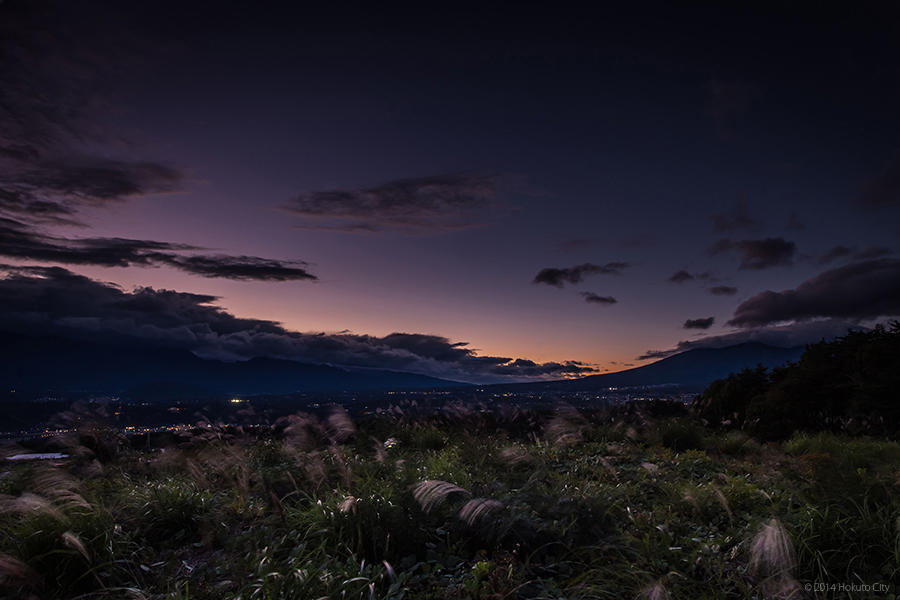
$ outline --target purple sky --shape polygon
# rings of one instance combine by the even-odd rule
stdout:
[[[683,342],[756,339],[786,344],[804,343],[900,314],[900,269],[896,257],[900,218],[900,48],[897,11],[888,4],[874,4],[858,14],[778,8],[658,8],[600,14],[518,5],[457,6],[436,12],[343,5],[330,9],[265,9],[224,2],[204,9],[171,3],[63,3],[10,0],[0,5],[4,90],[0,92],[0,256],[10,294],[26,281],[54,289],[46,272],[21,268],[55,266],[129,291],[146,286],[217,297],[215,305],[238,317],[279,322],[287,332],[352,335],[372,347],[345,362],[398,368],[381,358],[394,332],[435,335],[428,348],[403,345],[404,368],[475,381],[531,376],[560,377],[639,364]],[[106,314],[72,313],[62,299],[37,317],[8,307],[0,324],[33,322],[48,330],[102,332],[117,328]],[[302,347],[279,355],[311,362],[341,362],[343,357]],[[110,245],[110,238],[188,245],[159,247]],[[128,316],[135,336],[142,338],[140,317]],[[237,356],[264,352],[252,340]],[[187,346],[201,353],[216,354],[215,345]]]

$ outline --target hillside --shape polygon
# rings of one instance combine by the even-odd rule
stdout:
[[[616,372],[588,376],[580,379],[517,385],[519,389],[539,389],[569,391],[587,391],[614,387],[671,385],[702,387],[731,373],[761,364],[766,367],[778,366],[799,359],[803,352],[803,347],[782,348],[754,342],[750,342],[722,348],[699,348],[686,351],[643,366]]]
[[[58,337],[34,337],[7,333],[0,336],[0,385],[8,389],[40,393],[82,391],[119,394],[132,390],[141,394],[189,395],[222,394],[282,394],[298,392],[316,392],[446,388],[465,384],[415,374],[385,370],[356,370],[270,358],[255,358],[240,362],[228,362],[200,358],[186,350],[101,344]]]

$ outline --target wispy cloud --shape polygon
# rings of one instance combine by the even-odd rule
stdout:
[[[717,279],[709,272],[691,273],[685,269],[681,269],[669,277],[667,281],[680,284],[689,281],[697,280],[702,281],[709,281]]]
[[[736,294],[739,288],[723,285],[710,287],[708,290],[711,295],[720,296],[732,296]]]
[[[874,246],[860,250],[855,246],[850,246],[836,245],[829,249],[820,256],[817,262],[821,265],[827,264],[839,259],[849,257],[855,260],[865,260],[879,258],[894,254],[892,249],[882,246]]]
[[[565,283],[573,284],[577,284],[583,281],[586,276],[598,274],[607,275],[620,275],[624,269],[630,267],[630,264],[625,262],[610,262],[603,265],[590,263],[586,263],[568,268],[545,268],[538,272],[532,282],[536,284],[545,284],[559,287],[563,287]]]
[[[265,281],[316,280],[302,261],[283,261],[243,255],[209,254],[190,244],[111,237],[62,237],[55,225],[87,226],[82,214],[86,208],[101,208],[157,194],[177,192],[183,188],[184,174],[178,169],[161,161],[114,157],[120,144],[104,131],[103,81],[128,44],[113,32],[104,37],[91,36],[80,26],[92,27],[77,11],[65,18],[50,13],[37,3],[18,3],[14,6],[3,6],[4,16],[0,23],[0,80],[4,81],[0,89],[0,257],[49,263],[111,267],[166,266],[204,277]],[[106,154],[98,157],[90,148],[100,142]]]
[[[81,156],[50,162],[41,161],[31,164],[5,164],[2,169],[3,178],[0,182],[0,214],[38,224],[82,224],[77,214],[82,208],[104,206],[148,195],[178,191],[183,177],[180,172],[166,165],[150,162],[134,162],[100,159]]]
[[[18,3],[14,6],[3,6],[4,17],[0,23],[0,80],[4,81],[0,89],[0,216],[36,223],[79,224],[78,211],[85,206],[100,206],[148,195],[175,191],[181,188],[184,175],[176,168],[156,160],[137,160],[94,155],[86,142],[102,140],[110,141],[102,126],[106,104],[102,96],[103,83],[112,68],[112,58],[125,52],[114,35],[92,36],[76,28],[80,25],[50,13],[46,6],[35,3]]]
[[[391,230],[417,233],[446,231],[479,225],[478,213],[494,204],[499,194],[500,176],[495,174],[465,173],[452,173],[439,175],[394,180],[370,187],[307,192],[297,195],[281,207],[286,210],[305,219],[299,227],[350,232],[374,232]]]
[[[0,256],[22,260],[34,260],[42,262],[110,267],[149,266],[168,266],[200,276],[241,280],[281,281],[292,280],[315,280],[316,276],[307,270],[305,263],[293,261],[280,261],[248,256],[239,256],[199,254],[194,252],[202,249],[189,245],[155,241],[118,238],[64,238],[42,233],[22,223],[9,219],[0,218]]]
[[[713,325],[714,321],[714,317],[706,317],[708,318],[689,319],[684,322],[683,327],[685,329],[708,329]]]
[[[585,302],[589,303],[605,305],[609,305],[617,303],[617,299],[611,296],[602,296],[597,294],[593,292],[581,292],[580,295],[584,298]]]

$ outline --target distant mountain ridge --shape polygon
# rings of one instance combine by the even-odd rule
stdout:
[[[778,347],[756,342],[747,342],[722,348],[696,348],[673,355],[650,364],[618,372],[593,375],[578,379],[549,382],[518,384],[513,387],[567,391],[587,391],[618,387],[672,385],[696,387],[702,387],[731,373],[761,364],[769,369],[799,359],[805,348],[801,346],[786,348]]]
[[[270,394],[448,388],[469,385],[417,374],[377,369],[359,370],[262,357],[234,363],[202,358],[182,349],[101,344],[59,337],[35,337],[12,333],[0,333],[0,384],[6,388],[38,393],[87,391],[100,393],[121,394],[132,390],[137,394],[161,395]]]
[[[414,389],[444,389],[471,385],[422,375],[388,370],[345,368],[263,357],[233,363],[198,357],[187,350],[119,344],[111,345],[60,337],[40,337],[0,332],[0,384],[3,388],[39,393],[84,392],[130,395],[149,399],[184,398],[226,394],[272,394],[379,391]],[[485,386],[520,391],[587,391],[618,387],[670,385],[704,387],[714,380],[758,364],[771,368],[800,358],[804,347],[782,348],[756,342],[748,342],[728,347],[692,349],[643,366],[618,372],[593,375],[578,379]]]

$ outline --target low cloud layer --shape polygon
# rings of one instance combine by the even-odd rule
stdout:
[[[713,325],[714,321],[714,317],[706,317],[708,318],[689,319],[684,322],[683,327],[685,329],[709,329]]]
[[[759,270],[779,266],[791,266],[797,254],[797,247],[795,243],[781,238],[767,238],[759,240],[732,241],[728,239],[722,239],[715,243],[709,250],[710,256],[726,252],[737,251],[741,257],[740,270]]]
[[[826,271],[801,283],[796,289],[778,292],[766,291],[755,295],[738,306],[728,324],[740,327],[757,327],[785,321],[799,321],[820,318],[839,318],[851,320],[871,319],[880,317],[900,315],[900,260],[887,258],[858,262]]]
[[[605,305],[609,305],[617,303],[617,299],[611,296],[602,296],[597,294],[593,292],[581,292],[580,294],[588,304],[589,303]]]
[[[202,277],[266,281],[315,280],[316,276],[308,271],[304,263],[272,260],[249,256],[207,255],[186,252],[202,250],[194,246],[155,241],[118,238],[64,238],[41,233],[20,222],[9,219],[0,218],[0,256],[22,260],[34,260],[42,262],[110,267],[149,266],[168,266]]]
[[[464,342],[453,342],[441,336],[413,333],[395,333],[381,337],[346,333],[303,333],[291,331],[272,321],[237,318],[215,304],[217,298],[208,295],[142,288],[129,293],[112,284],[99,282],[58,267],[21,267],[6,265],[0,268],[7,275],[0,280],[0,328],[25,333],[84,337],[93,341],[124,342],[185,349],[202,356],[233,360],[247,359],[258,356],[276,357],[306,362],[400,370],[471,382],[490,382],[565,377],[596,372],[593,366],[576,361],[537,363],[526,359],[481,355]]]
[[[492,174],[452,173],[440,175],[395,180],[371,187],[307,192],[297,196],[281,207],[289,212],[305,218],[302,227],[353,232],[371,232],[394,230],[416,233],[445,231],[470,227],[478,224],[477,213],[493,204],[497,200],[500,177]]]
[[[625,262],[610,262],[603,265],[599,265],[591,263],[586,263],[568,268],[545,268],[538,272],[532,283],[537,284],[546,284],[562,288],[566,283],[573,284],[577,284],[583,281],[586,276],[599,274],[608,275],[620,275],[624,269],[630,267],[630,264]]]

